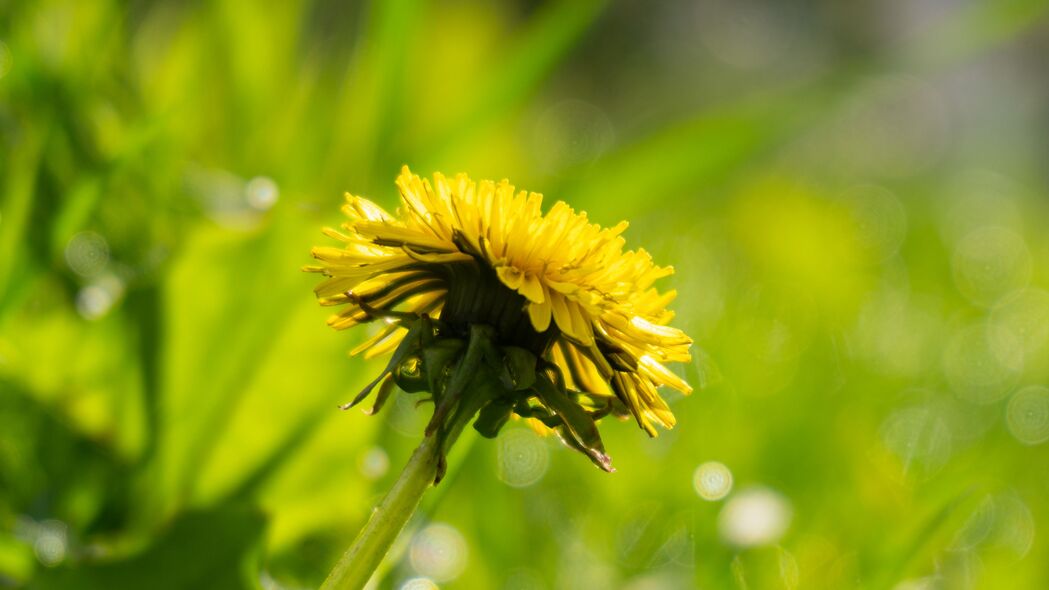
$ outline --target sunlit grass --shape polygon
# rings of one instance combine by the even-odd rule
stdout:
[[[678,321],[698,342],[686,378],[705,387],[688,399],[670,397],[680,427],[650,442],[630,422],[601,425],[618,473],[605,475],[550,442],[512,428],[493,444],[465,438],[450,459],[450,476],[423,505],[414,536],[382,575],[381,588],[427,577],[449,587],[880,588],[1045,586],[1049,400],[1049,247],[1042,139],[1034,136],[1047,108],[1022,80],[1046,30],[1042,2],[988,2],[939,16],[935,25],[857,51],[815,29],[796,29],[781,61],[741,67],[717,61],[716,37],[673,41],[668,23],[695,17],[681,2],[659,7],[648,23],[624,3],[548,2],[533,10],[518,4],[387,2],[350,6],[325,2],[181,4],[45,1],[0,5],[0,446],[0,583],[46,587],[172,587],[316,587],[417,442],[427,412],[395,400],[382,420],[337,411],[377,369],[344,353],[366,335],[330,334],[300,268],[348,189],[391,207],[397,194],[388,180],[401,165],[511,179],[588,211],[601,224],[631,218],[628,238],[676,267]],[[697,493],[696,469],[714,460],[732,474],[732,492],[711,501]],[[877,32],[858,8],[849,31]]]

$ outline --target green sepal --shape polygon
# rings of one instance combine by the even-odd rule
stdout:
[[[532,406],[525,400],[519,400],[514,407],[514,411],[519,417],[537,419],[549,428],[554,428],[561,425],[563,422],[558,416],[542,406]]]
[[[365,399],[375,386],[389,374],[397,371],[402,362],[412,353],[418,349],[422,324],[416,320],[411,326],[406,334],[395,350],[384,370],[371,382],[350,402],[341,406],[340,409],[346,410],[355,406]]]
[[[495,380],[485,365],[478,363],[478,371],[467,374],[471,394],[454,403],[445,402],[452,412],[448,419],[437,424],[437,435],[441,441],[441,451],[438,457],[438,464],[434,484],[438,483],[444,478],[446,467],[445,454],[447,450],[445,437],[449,428],[453,428],[457,424],[465,424],[487,404],[502,395],[504,391]]]
[[[415,393],[427,391],[428,387],[427,373],[424,366],[422,357],[418,354],[412,354],[403,360],[398,366],[392,375],[398,386],[404,391],[410,393]]]
[[[584,411],[577,403],[571,400],[565,392],[554,385],[547,376],[541,374],[537,380],[534,389],[540,401],[556,414],[562,420],[564,427],[564,433],[577,442],[582,451],[600,468],[609,472],[613,471],[610,458],[605,452],[596,424],[591,416]]]
[[[483,436],[491,439],[496,437],[501,429],[508,421],[513,411],[514,406],[514,402],[511,398],[502,397],[493,400],[483,407],[473,425],[474,429]]]
[[[447,371],[460,357],[465,344],[461,339],[448,339],[438,340],[422,350],[423,368],[427,381],[427,390],[436,396],[441,394],[447,382]]]
[[[508,390],[523,391],[530,389],[536,381],[536,374],[537,358],[532,352],[520,347],[506,346],[501,348],[503,359],[502,371],[500,371],[500,377]]]
[[[420,342],[420,347],[425,349],[434,343],[436,336],[436,329],[433,320],[426,314],[422,314],[418,320],[421,327]]]
[[[377,392],[375,401],[371,409],[365,412],[370,415],[374,415],[380,411],[395,389],[396,382],[392,375],[387,375],[386,379],[381,383]]]
[[[556,434],[563,444],[576,451],[586,456],[600,468],[605,469],[601,464],[594,461],[589,450],[582,445],[579,441],[562,422],[551,428]]]
[[[490,344],[492,337],[492,329],[487,326],[472,324],[470,328],[469,340],[466,347],[466,351],[454,372],[446,388],[438,398],[434,412],[425,430],[425,435],[429,436],[435,433],[441,425],[448,414],[458,402],[467,385],[476,375],[483,359],[485,347]]]

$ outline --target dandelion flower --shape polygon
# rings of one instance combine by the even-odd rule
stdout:
[[[373,411],[380,409],[396,385],[407,392],[429,392],[436,407],[426,434],[446,433],[451,422],[472,420],[480,433],[493,437],[513,413],[555,431],[566,444],[587,455],[599,467],[612,471],[594,422],[604,416],[633,417],[649,435],[656,436],[655,424],[670,429],[676,419],[658,391],[664,384],[687,395],[692,388],[666,365],[690,360],[690,337],[668,324],[674,316],[667,308],[676,292],[661,293],[652,285],[674,270],[656,265],[644,249],[624,251],[626,222],[604,229],[559,200],[544,215],[541,194],[516,190],[509,182],[474,181],[464,174],[423,179],[404,167],[396,182],[402,203],[395,216],[366,199],[348,194],[342,231],[327,228],[324,233],[342,243],[340,247],[316,247],[311,254],[321,263],[304,269],[327,277],[315,289],[321,305],[344,306],[327,323],[339,330],[374,321],[385,321],[381,330],[351,351],[369,358],[393,352],[387,367],[348,407],[361,401],[379,387]]]

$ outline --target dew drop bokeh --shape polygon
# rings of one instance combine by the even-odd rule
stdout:
[[[497,472],[499,479],[509,486],[519,488],[530,486],[540,481],[549,467],[550,454],[547,442],[527,428],[508,428],[499,435],[497,455],[498,465]]]

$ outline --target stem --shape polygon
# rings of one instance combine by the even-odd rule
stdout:
[[[443,432],[439,425],[436,433],[424,437],[391,489],[375,509],[349,549],[343,555],[322,585],[320,590],[359,590],[365,586],[416,509],[423,494],[435,480],[442,460],[465,427],[487,402],[498,396],[497,380],[483,367],[470,368],[464,395],[450,415],[441,420],[446,428]],[[469,349],[484,348],[483,340],[492,347],[488,331],[471,326]],[[463,371],[467,364],[464,359],[457,371]],[[457,372],[451,381],[457,382],[462,373]]]
[[[475,412],[474,410],[452,420],[441,444],[439,435],[426,436],[413,453],[394,485],[373,512],[351,546],[344,554],[323,583],[320,590],[359,590],[365,586],[416,509],[423,494],[434,482],[441,453],[447,453]]]
[[[373,511],[371,516],[350,547],[340,559],[323,584],[320,590],[356,590],[364,587],[415,510],[422,495],[434,480],[437,468],[440,446],[435,436],[427,436],[413,453],[398,479],[379,505]]]

